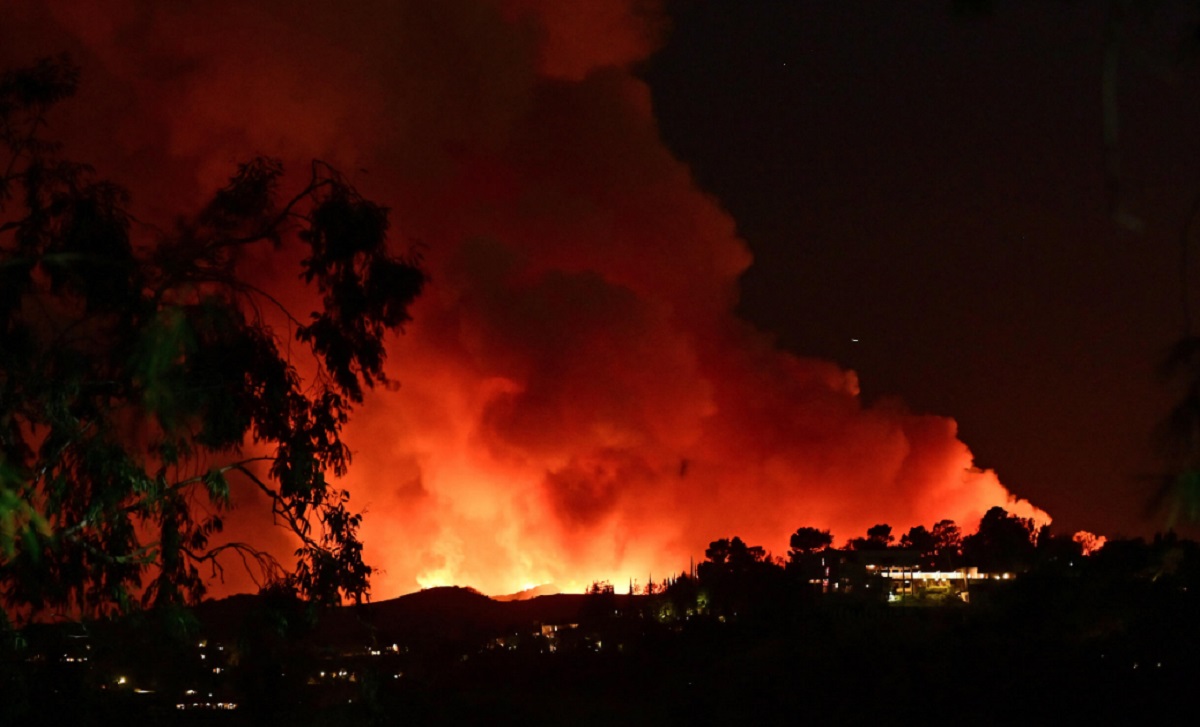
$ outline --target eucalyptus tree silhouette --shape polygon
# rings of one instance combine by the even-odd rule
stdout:
[[[327,478],[345,473],[351,457],[339,434],[367,389],[385,379],[385,335],[402,328],[425,280],[418,255],[388,252],[388,210],[358,194],[331,166],[315,161],[300,192],[280,201],[281,163],[264,157],[245,162],[204,207],[163,232],[138,223],[127,211],[128,193],[86,166],[60,158],[60,146],[41,137],[49,110],[75,92],[80,70],[63,56],[0,74],[0,227],[0,596],[11,613],[30,614],[49,607],[87,616],[197,601],[206,591],[206,576],[230,558],[251,564],[261,582],[282,585],[309,599],[327,603],[367,597],[371,568],[362,561],[358,514],[348,509],[348,496]],[[220,540],[233,489],[256,489],[271,507],[262,515],[285,527],[296,541],[294,569],[252,543]],[[304,247],[297,274],[313,289],[314,310],[302,319],[254,282],[241,262],[250,248]],[[280,339],[270,324],[275,320],[295,329],[296,345]]]

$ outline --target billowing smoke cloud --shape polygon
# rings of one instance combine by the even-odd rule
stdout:
[[[1047,519],[1027,502],[1014,502],[992,472],[978,471],[951,418],[909,414],[899,402],[863,408],[855,374],[828,362],[793,357],[732,315],[739,277],[752,261],[731,220],[660,143],[647,88],[629,70],[652,50],[664,29],[658,7],[636,0],[565,3],[549,0],[334,3],[280,2],[183,4],[128,0],[86,4],[19,0],[0,36],[0,60],[8,64],[67,49],[85,66],[84,92],[54,119],[69,152],[133,188],[141,216],[156,220],[189,208],[226,177],[235,162],[260,153],[280,156],[300,175],[311,156],[343,168],[365,194],[392,206],[398,249],[420,244],[434,279],[406,336],[394,342],[389,366],[401,389],[375,393],[346,432],[356,458],[347,485],[368,515],[363,530],[369,560],[386,570],[375,582],[376,599],[436,584],[459,583],[497,594],[544,581],[579,587],[595,579],[625,580],[678,571],[712,539],[737,534],[780,555],[790,533],[803,524],[830,528],[844,540],[881,521],[900,529],[949,517],[970,528],[992,504]],[[303,294],[283,269],[259,273],[293,302]]]

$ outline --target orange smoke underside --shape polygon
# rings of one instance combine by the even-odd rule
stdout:
[[[594,580],[645,582],[683,571],[713,539],[735,535],[784,556],[789,535],[802,524],[831,529],[840,541],[886,521],[900,534],[910,526],[952,517],[969,530],[993,504],[1045,523],[1050,518],[1029,504],[1014,501],[992,472],[973,469],[969,450],[956,439],[953,420],[911,415],[898,408],[861,408],[850,373],[767,349],[748,357],[745,341],[723,343],[722,361],[695,360],[690,369],[638,353],[635,341],[579,342],[581,360],[556,364],[560,377],[547,384],[499,370],[489,359],[426,344],[425,324],[418,322],[403,343],[406,362],[397,368],[401,391],[376,397],[347,432],[357,454],[349,485],[368,512],[364,533],[368,555],[386,570],[375,579],[376,598],[437,585],[470,585],[490,594],[512,593],[535,584],[554,583],[565,590],[581,590]],[[803,378],[820,367],[826,379]]]
[[[391,347],[390,371],[400,390],[376,391],[345,432],[356,459],[345,483],[365,515],[366,560],[382,569],[372,587],[376,600],[433,585],[461,584],[499,595],[544,582],[579,591],[594,580],[657,579],[682,570],[715,538],[737,535],[780,556],[797,526],[829,528],[840,541],[887,522],[896,532],[949,517],[969,531],[991,505],[1046,523],[1048,515],[1011,495],[991,471],[977,471],[952,419],[908,413],[898,402],[862,406],[855,374],[832,363],[788,355],[733,315],[739,278],[752,260],[729,217],[660,142],[648,90],[628,69],[652,51],[662,28],[643,0],[452,0],[390,4],[386,10],[304,2],[206,3],[197,7],[17,0],[10,32],[0,29],[0,44],[18,61],[55,43],[78,54],[86,69],[82,96],[58,126],[73,154],[132,187],[142,217],[168,219],[223,181],[233,162],[261,153],[283,157],[295,175],[316,155],[347,171],[365,195],[392,206],[397,249],[420,239],[433,282],[413,311],[415,322]],[[307,295],[274,256],[246,266],[279,296],[301,308]],[[245,494],[230,535],[262,535],[262,505]],[[232,575],[225,589],[246,588],[249,582]]]

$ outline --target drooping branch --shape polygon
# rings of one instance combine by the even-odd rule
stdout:
[[[269,553],[242,542],[231,541],[200,553],[186,550],[188,557],[198,563],[208,562],[212,569],[212,576],[224,583],[224,567],[218,558],[227,552],[232,552],[239,557],[246,572],[258,588],[285,580],[286,572],[275,557]]]

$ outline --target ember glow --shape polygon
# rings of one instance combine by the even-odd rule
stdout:
[[[1103,548],[1107,541],[1105,536],[1099,535],[1086,531],[1078,531],[1073,535],[1072,540],[1080,545],[1084,556],[1089,556]]]
[[[68,141],[67,152],[131,187],[142,218],[185,208],[228,174],[236,161],[261,153],[279,156],[298,174],[315,155],[346,171],[364,194],[391,206],[397,246],[420,241],[433,282],[413,311],[415,323],[391,348],[390,370],[400,389],[375,392],[346,433],[356,457],[347,484],[366,516],[362,532],[368,561],[382,568],[372,588],[376,600],[434,585],[460,584],[498,595],[549,582],[577,591],[595,580],[657,579],[686,568],[711,539],[735,535],[783,555],[789,534],[802,524],[831,529],[840,542],[884,521],[898,531],[950,517],[969,530],[993,504],[1045,523],[1047,514],[1011,496],[993,472],[976,470],[951,418],[910,413],[899,401],[863,406],[854,371],[786,353],[734,315],[739,276],[753,262],[731,219],[660,142],[647,88],[629,69],[653,49],[661,23],[645,2],[479,1],[344,4],[297,2],[166,4],[116,1],[87,4],[16,0],[15,22],[0,31],[0,60],[10,64],[64,49],[84,65],[83,91],[53,128]],[[263,279],[286,300],[299,300],[289,271]],[[259,527],[261,515],[249,497],[239,512],[243,530]]]

